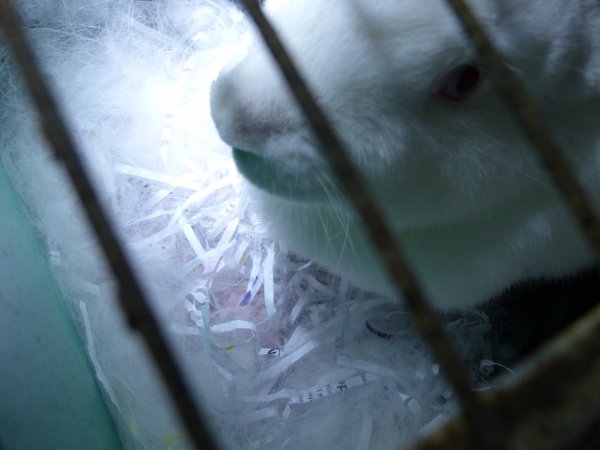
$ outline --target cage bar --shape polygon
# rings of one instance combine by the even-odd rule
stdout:
[[[433,311],[416,276],[376,205],[370,198],[368,191],[357,170],[347,156],[342,144],[335,131],[306,84],[277,34],[266,18],[259,5],[252,0],[241,0],[254,22],[270,52],[274,57],[292,93],[321,144],[319,148],[336,177],[348,199],[357,212],[363,223],[371,240],[381,257],[395,287],[407,302],[416,324],[427,341],[446,376],[455,390],[475,438],[483,448],[497,449],[495,435],[499,432],[493,419],[486,414],[472,388],[465,368],[456,351],[446,337],[440,322]]]
[[[532,148],[537,154],[546,171],[550,176],[555,186],[561,194],[566,205],[577,220],[581,229],[596,257],[600,257],[600,218],[594,208],[592,203],[564,155],[566,154],[557,144],[542,114],[520,81],[509,68],[501,54],[497,51],[487,33],[478,22],[471,9],[464,0],[445,0],[462,26],[465,33],[470,39],[479,55],[480,62],[490,73],[495,74],[498,90],[512,110],[524,133],[531,140]]]
[[[23,31],[18,15],[10,0],[0,0],[0,26],[4,31],[4,36],[13,52],[14,58],[26,83],[28,90],[37,110],[39,125],[57,159],[61,160],[66,168],[70,179],[99,244],[117,282],[119,290],[118,299],[131,327],[137,330],[144,339],[169,391],[192,441],[197,449],[211,449],[216,447],[204,423],[201,410],[195,401],[190,388],[170,349],[156,317],[150,307],[142,286],[121,245],[80,159],[61,113],[41,73],[32,50]]]

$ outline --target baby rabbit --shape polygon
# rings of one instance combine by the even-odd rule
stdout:
[[[412,265],[434,305],[441,309],[462,309],[485,301],[522,280],[567,276],[592,264],[595,258],[502,98],[497,94],[493,79],[478,65],[472,46],[443,0],[278,0],[267,3],[266,12],[336,130]],[[393,295],[389,280],[355,213],[351,210],[318,151],[319,141],[310,130],[261,40],[255,37],[245,56],[226,67],[211,87],[211,113],[221,138],[232,147],[237,168],[254,187],[265,219],[274,234],[301,253],[348,277],[361,287]],[[596,0],[471,0],[469,4],[545,115],[557,139],[597,207],[600,202],[600,3]]]

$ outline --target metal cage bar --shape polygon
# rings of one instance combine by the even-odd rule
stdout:
[[[494,449],[498,448],[495,437],[497,433],[495,421],[487,415],[472,387],[466,370],[456,351],[446,337],[440,321],[432,309],[416,276],[376,205],[371,199],[359,173],[348,157],[339,138],[303,79],[277,34],[264,15],[259,4],[253,0],[240,0],[255,23],[267,47],[275,59],[292,93],[321,144],[319,148],[349,201],[354,207],[365,226],[368,235],[383,260],[389,276],[398,292],[402,294],[408,304],[419,330],[428,343],[440,365],[441,369],[451,384],[461,404],[464,413],[469,419],[468,423],[475,439],[479,442],[482,448]]]
[[[600,257],[600,218],[587,194],[583,188],[565,156],[565,152],[558,146],[541,112],[521,82],[510,69],[484,29],[479,23],[471,9],[464,0],[445,0],[476,49],[481,64],[496,76],[498,90],[512,110],[524,133],[532,143],[532,148],[537,154],[546,171],[550,175],[555,186],[561,194],[566,205],[577,220],[581,229],[596,257]]]
[[[38,121],[41,129],[57,159],[63,162],[84,211],[119,287],[119,301],[131,327],[140,332],[160,372],[192,441],[197,449],[211,449],[216,447],[203,421],[201,410],[194,400],[193,392],[190,388],[170,349],[166,339],[157,319],[150,307],[143,288],[122,247],[81,161],[61,113],[53,96],[41,73],[33,52],[25,35],[17,13],[10,0],[0,0],[0,29],[4,29],[4,36],[10,47],[38,113]]]

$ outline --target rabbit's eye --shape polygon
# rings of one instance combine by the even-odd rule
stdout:
[[[438,94],[447,99],[457,101],[466,99],[475,92],[483,77],[481,69],[475,65],[465,64],[457,67],[447,74],[438,92]]]

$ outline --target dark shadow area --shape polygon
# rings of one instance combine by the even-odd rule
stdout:
[[[509,366],[513,366],[536,349],[547,340],[559,332],[600,302],[600,267],[593,267],[563,279],[528,281],[512,287],[481,308],[489,317],[492,324],[491,338],[496,362]]]

